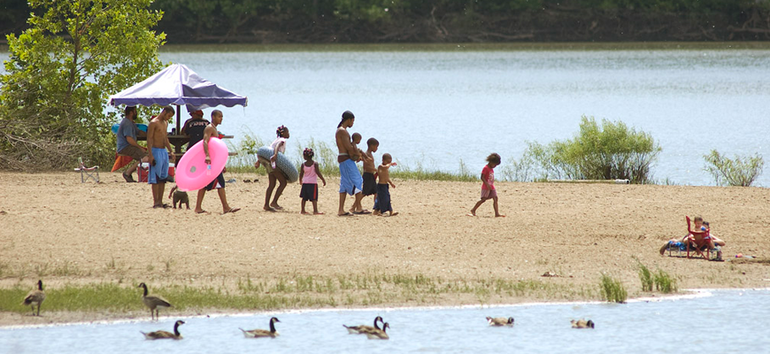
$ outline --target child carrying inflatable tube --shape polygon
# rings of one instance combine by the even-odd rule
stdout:
[[[281,170],[285,175],[288,182],[293,183],[297,181],[299,177],[299,172],[291,161],[283,154],[279,153],[276,158],[275,164],[275,168]],[[262,162],[267,162],[265,165],[267,169],[271,168],[269,161],[273,154],[273,150],[269,147],[265,146],[258,149],[257,154],[258,157],[261,158]]]

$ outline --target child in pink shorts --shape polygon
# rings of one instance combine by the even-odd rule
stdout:
[[[492,153],[486,158],[487,164],[483,169],[481,174],[482,186],[480,199],[471,210],[470,214],[467,216],[476,216],[476,210],[487,200],[492,199],[495,213],[495,217],[506,217],[500,214],[498,208],[498,198],[494,184],[494,168],[502,163],[500,155],[496,153]]]

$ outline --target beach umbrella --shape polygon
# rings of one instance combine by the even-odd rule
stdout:
[[[177,105],[176,132],[180,131],[180,114],[179,106],[188,105],[198,109],[220,106],[232,107],[236,105],[247,106],[248,100],[246,96],[242,96],[219,86],[203,78],[183,64],[173,64],[166,68],[146,79],[110,97],[109,104],[115,106],[121,105],[134,106],[149,106],[156,104],[161,106],[172,105]]]

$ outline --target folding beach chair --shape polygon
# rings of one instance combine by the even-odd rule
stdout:
[[[703,257],[708,260],[712,259],[710,254],[711,250],[708,246],[708,241],[710,238],[709,233],[710,229],[700,230],[692,230],[689,216],[686,216],[687,226],[689,234],[695,237],[693,240],[688,239],[686,243],[687,254],[687,258],[690,258],[690,248],[691,243],[695,243],[696,247],[692,248],[697,254]],[[706,255],[703,254],[702,250],[705,246],[706,251]]]
[[[79,166],[73,170],[81,173],[81,183],[85,183],[88,179],[92,179],[97,183],[99,183],[99,171],[98,173],[99,166],[86,167],[83,161],[81,156],[78,160]]]

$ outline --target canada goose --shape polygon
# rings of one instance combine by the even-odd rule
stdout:
[[[582,319],[580,320],[571,320],[571,322],[572,328],[576,328],[580,329],[585,328],[594,328],[594,322],[591,320],[586,320]]]
[[[43,301],[45,300],[46,296],[43,291],[43,287],[42,280],[37,281],[37,289],[31,290],[26,296],[23,301],[22,305],[27,305],[31,306],[32,314],[34,317],[35,313],[35,304],[37,307],[37,316],[41,315],[40,314],[40,307]]]
[[[174,331],[173,333],[166,331],[160,330],[152,332],[147,333],[139,331],[144,335],[146,339],[150,340],[161,339],[171,339],[178,340],[183,338],[178,329],[180,325],[186,323],[181,320],[176,320],[174,327]]]
[[[342,325],[348,330],[349,334],[364,334],[371,331],[376,330],[380,330],[380,327],[378,325],[378,321],[383,322],[384,324],[383,318],[381,316],[377,316],[374,320],[374,326],[361,325],[357,326],[352,326]]]
[[[487,320],[490,326],[513,326],[514,324],[514,318],[512,317],[505,318],[503,317],[491,318],[493,317],[486,317]]]
[[[144,288],[142,300],[145,305],[151,310],[151,319],[155,319],[159,318],[159,309],[173,307],[167,300],[160,296],[152,295],[148,295],[148,289],[145,283],[141,282],[138,287]]]
[[[265,337],[274,338],[280,335],[276,330],[274,324],[276,322],[281,322],[275,317],[270,318],[269,326],[270,330],[258,329],[250,330],[246,330],[239,328],[243,333],[245,337],[250,338],[267,338]]]
[[[365,332],[366,335],[368,339],[373,339],[388,340],[389,338],[388,334],[387,334],[385,329],[390,328],[388,323],[387,322],[383,324],[383,328],[381,329],[373,330],[369,332]]]

